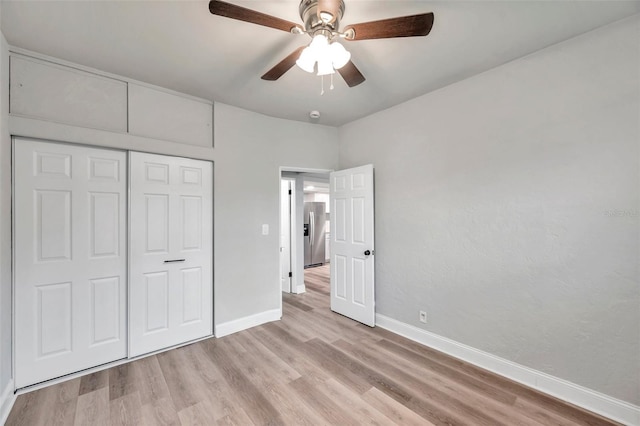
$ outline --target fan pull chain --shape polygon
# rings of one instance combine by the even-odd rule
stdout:
[[[335,74],[331,74],[330,77],[330,90],[333,90],[334,88],[333,79],[333,75]]]
[[[321,78],[321,96],[324,95],[324,75],[322,75]]]

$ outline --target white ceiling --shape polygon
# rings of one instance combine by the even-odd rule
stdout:
[[[294,67],[277,82],[262,81],[259,77],[296,48],[311,41],[306,35],[297,36],[269,28],[211,15],[206,1],[57,1],[1,1],[1,29],[11,45],[215,101],[282,118],[338,126],[434,90],[606,24],[640,12],[640,1],[594,1],[568,0],[522,1],[379,1],[347,0],[342,25],[432,11],[436,21],[429,37],[345,42],[354,62],[368,80],[351,89],[336,75],[334,90],[320,96],[320,78]],[[298,0],[242,1],[228,0],[233,3],[299,23]],[[313,121],[308,115],[310,110],[320,110],[322,117]]]

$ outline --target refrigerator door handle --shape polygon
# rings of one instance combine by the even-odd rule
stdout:
[[[310,216],[310,228],[309,233],[310,243],[310,247],[314,246],[315,226],[315,221],[314,212],[309,212]]]

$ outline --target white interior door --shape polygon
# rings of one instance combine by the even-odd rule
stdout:
[[[330,173],[331,233],[331,288],[330,292],[331,310],[370,326],[375,326],[374,253],[374,190],[373,165],[368,165]]]
[[[213,293],[212,260],[213,225],[212,220],[212,162],[150,154],[130,152],[130,177],[131,183],[130,204],[130,345],[129,356],[135,356],[172,346],[212,334]]]
[[[288,293],[292,293],[292,278],[291,255],[291,197],[292,195],[291,180],[285,179],[281,179],[281,183],[280,234],[280,249],[281,271],[281,290]]]
[[[52,143],[16,138],[14,146],[14,182],[15,288],[15,381],[18,388],[94,366],[126,357],[126,156],[124,152]]]

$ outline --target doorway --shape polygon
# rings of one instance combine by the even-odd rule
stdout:
[[[280,175],[280,269],[281,289],[284,294],[288,293],[299,294],[305,292],[305,272],[315,267],[329,264],[330,209],[329,204],[329,170],[281,168]],[[309,214],[309,206],[318,206],[324,209]],[[315,257],[310,255],[314,247]]]
[[[305,293],[305,271],[314,267],[327,265],[330,276],[330,292],[331,310],[365,324],[373,327],[375,323],[374,210],[374,166],[370,164],[334,172],[323,170],[289,170],[281,168],[280,179],[287,178],[295,179],[295,189],[285,196],[289,198],[289,210],[282,208],[281,214],[290,214],[290,271],[281,270],[281,274],[291,272],[291,293]],[[280,297],[280,311],[282,316],[282,297]],[[286,265],[286,261],[281,261],[280,265]],[[281,245],[280,252],[286,252]],[[286,238],[281,229],[282,239]],[[286,206],[286,201],[280,204]]]

